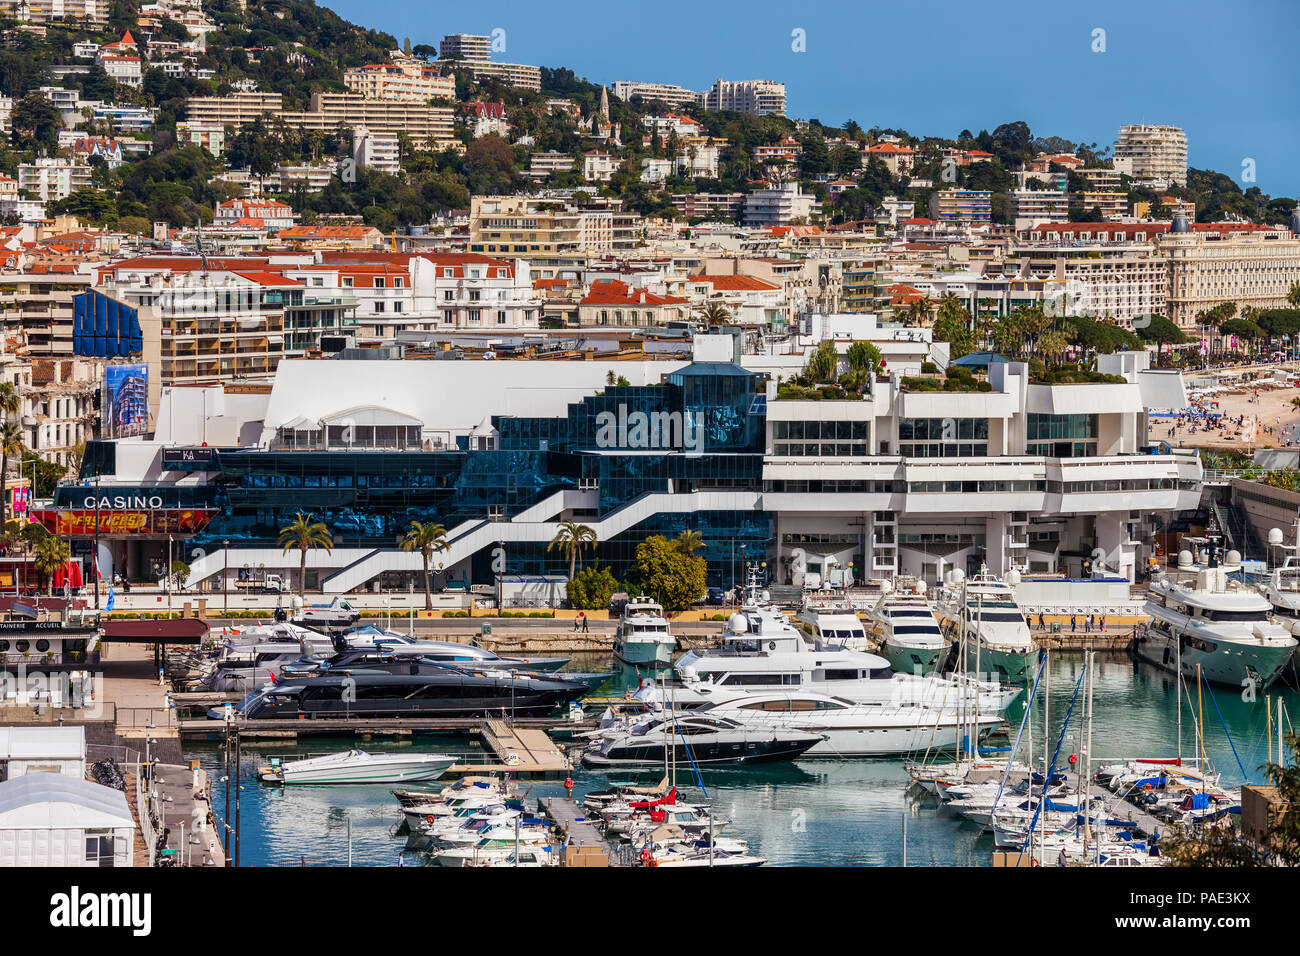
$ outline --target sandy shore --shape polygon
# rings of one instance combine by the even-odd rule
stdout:
[[[1150,420],[1149,437],[1151,442],[1166,441],[1175,447],[1208,447],[1234,449],[1245,451],[1266,447],[1285,448],[1287,426],[1300,422],[1300,411],[1291,406],[1292,399],[1300,396],[1300,388],[1262,387],[1257,389],[1251,384],[1233,392],[1225,391],[1211,394],[1196,400],[1196,413],[1184,419],[1183,427],[1177,427],[1175,419],[1154,417]],[[1218,425],[1208,422],[1199,412],[1224,416]]]

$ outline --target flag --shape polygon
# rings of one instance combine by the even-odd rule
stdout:
[[[110,588],[104,608],[105,613],[112,611],[115,604],[115,598],[114,587],[110,584]]]

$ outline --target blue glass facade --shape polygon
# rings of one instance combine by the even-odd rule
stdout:
[[[465,439],[452,451],[309,451],[215,450],[213,464],[168,464],[170,471],[212,470],[219,478],[204,486],[161,485],[138,489],[141,494],[164,496],[164,504],[215,507],[221,512],[191,545],[211,551],[227,539],[235,546],[272,544],[297,511],[310,512],[332,529],[336,547],[393,547],[413,520],[442,522],[448,529],[493,515],[508,519],[555,492],[599,485],[597,511],[577,520],[595,521],[646,494],[726,489],[760,491],[764,440],[764,413],[758,376],[730,363],[697,363],[673,373],[662,385],[615,386],[570,405],[564,418],[493,417],[500,438],[495,449],[471,449]],[[769,516],[761,511],[660,514],[599,545],[597,558],[621,577],[643,537],[697,529],[705,539],[711,585],[732,583],[731,558],[744,550],[752,557],[765,551],[771,535]],[[511,545],[507,560],[511,573],[562,573],[568,563],[541,543]],[[112,444],[92,441],[83,459],[83,479],[114,472]],[[77,507],[87,492],[85,485],[60,487],[56,507]],[[486,550],[475,558],[474,578],[490,580]]]

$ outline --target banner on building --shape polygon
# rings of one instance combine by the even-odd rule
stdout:
[[[31,509],[30,520],[40,523],[50,533],[62,536],[124,535],[151,535],[174,534],[188,537],[204,530],[219,510],[213,509],[96,510]]]
[[[144,435],[148,427],[148,367],[143,364],[126,365],[108,365],[105,370],[105,384],[107,395],[107,410],[106,421],[112,437]]]

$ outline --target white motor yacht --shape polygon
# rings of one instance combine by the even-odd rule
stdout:
[[[960,569],[952,569],[939,601],[940,614],[950,634],[956,637],[962,656],[961,665],[968,674],[991,677],[1006,683],[1017,684],[1026,682],[1037,651],[1028,624],[1014,597],[1014,589],[1019,579],[1018,571],[1009,572],[1007,581],[999,580],[985,569],[969,579]]]
[[[627,602],[615,631],[613,651],[616,657],[631,665],[653,667],[666,667],[671,661],[671,655],[676,646],[676,640],[671,633],[661,605],[645,596],[639,596]]]
[[[870,618],[880,635],[880,653],[887,659],[894,670],[900,673],[923,675],[941,670],[949,655],[952,642],[944,636],[939,624],[926,598],[926,586],[924,581],[917,580],[894,591],[887,591],[869,613]]]
[[[1230,575],[1241,563],[1236,551],[1227,552],[1226,564],[1220,561],[1217,543],[1210,540],[1203,564],[1197,565],[1191,551],[1180,551],[1176,574],[1163,573],[1151,582],[1147,609],[1151,619],[1134,644],[1138,658],[1195,680],[1199,673],[1206,681],[1236,687],[1251,686],[1259,691],[1277,678],[1294,655],[1298,642],[1288,628],[1270,618],[1274,606],[1256,590],[1233,579]]]
[[[286,761],[273,757],[268,766],[258,771],[261,781],[286,785],[313,784],[401,783],[436,779],[455,763],[455,757],[441,754],[419,753],[371,753],[355,749],[344,752]]]

